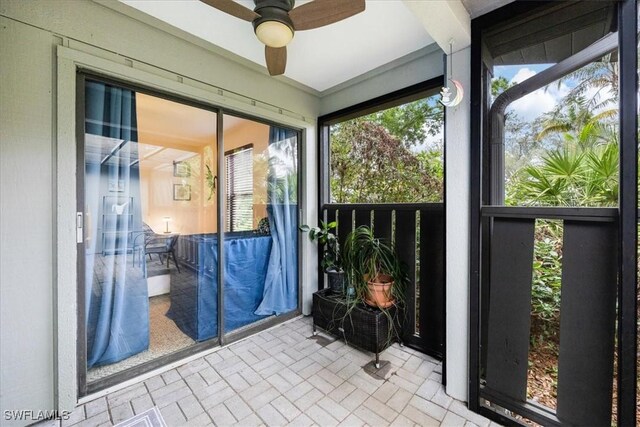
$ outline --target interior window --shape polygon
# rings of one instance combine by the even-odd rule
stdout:
[[[253,230],[253,189],[254,185],[253,176],[253,146],[249,145],[225,154],[227,195],[226,202],[227,218],[226,216],[227,230],[228,232]]]

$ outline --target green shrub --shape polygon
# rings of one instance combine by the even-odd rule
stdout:
[[[552,338],[557,335],[559,325],[561,294],[562,248],[562,232],[561,225],[550,221],[540,221],[536,234],[534,244],[534,252],[532,286],[532,312],[533,330],[532,339],[541,339]]]

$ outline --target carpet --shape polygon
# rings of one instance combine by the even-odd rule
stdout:
[[[195,344],[195,341],[186,335],[178,328],[174,322],[165,315],[169,308],[170,304],[170,295],[160,295],[149,299],[150,331],[150,344],[148,350],[144,351],[119,362],[108,365],[100,366],[89,369],[87,373],[87,382],[91,382],[122,371],[124,370],[175,352]]]

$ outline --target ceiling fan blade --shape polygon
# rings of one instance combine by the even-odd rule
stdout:
[[[329,25],[364,11],[366,6],[364,0],[315,0],[291,10],[289,14],[296,30],[307,30]]]
[[[231,15],[249,22],[251,22],[260,17],[259,14],[239,4],[232,0],[199,0],[202,2],[214,8]]]
[[[273,48],[265,45],[265,55],[267,67],[270,75],[273,76],[284,74],[286,68],[287,56],[287,51],[286,47],[278,48]]]

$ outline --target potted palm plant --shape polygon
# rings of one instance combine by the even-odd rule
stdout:
[[[324,250],[321,265],[328,277],[329,288],[336,293],[342,294],[344,290],[345,274],[342,265],[340,253],[339,243],[336,237],[332,232],[337,226],[335,221],[327,223],[321,220],[320,227],[310,227],[307,225],[301,225],[300,230],[304,232],[308,232],[310,240],[318,243],[324,245]]]
[[[383,309],[404,303],[404,287],[409,279],[393,248],[385,241],[375,237],[370,227],[360,226],[347,235],[344,245],[342,257],[343,267],[346,273],[349,285],[354,287],[355,301],[363,301],[369,305]]]

